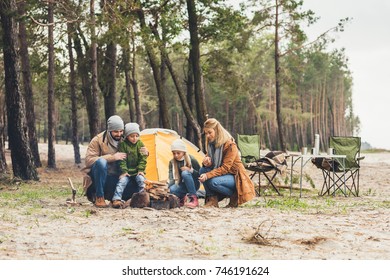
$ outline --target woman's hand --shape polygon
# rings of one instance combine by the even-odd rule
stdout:
[[[180,168],[182,172],[183,171],[189,171],[192,169],[186,166],[184,166]]]
[[[209,167],[212,165],[211,157],[207,156],[203,159],[202,163],[204,165],[202,166]]]
[[[200,175],[198,180],[202,183],[206,181],[207,180],[207,176],[205,173]]]

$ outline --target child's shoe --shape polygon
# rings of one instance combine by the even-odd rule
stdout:
[[[187,201],[188,199],[187,195],[183,196],[185,197],[180,198],[179,207],[183,207]]]
[[[187,202],[185,202],[184,206],[190,208],[195,208],[199,206],[198,197],[197,198],[196,194],[191,194],[193,195],[189,195],[188,198]]]
[[[114,200],[112,203],[112,207],[115,208],[121,208],[122,207],[122,203],[121,200]]]

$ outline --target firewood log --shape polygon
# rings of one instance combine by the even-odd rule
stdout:
[[[150,196],[148,192],[141,192],[137,193],[134,193],[130,201],[130,207],[136,208],[140,208],[149,207],[150,205]]]

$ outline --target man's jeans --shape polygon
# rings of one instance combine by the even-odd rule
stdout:
[[[181,176],[182,180],[178,185],[176,184],[175,183],[169,186],[170,192],[177,196],[177,197],[182,198],[187,194],[196,194],[196,191],[199,189],[200,185],[198,178],[193,176],[194,173],[188,172],[190,171],[184,170],[186,171],[182,171]],[[196,175],[197,177],[197,173],[196,171]]]
[[[204,182],[203,183],[206,193],[206,197],[211,196],[221,196],[230,197],[236,190],[235,178],[234,175],[230,174],[226,174],[226,175],[217,176],[210,179],[208,179]],[[205,167],[201,167],[199,173],[202,174],[206,173],[212,170],[211,168]]]
[[[133,176],[125,176],[120,179],[119,180],[116,186],[116,189],[112,200],[122,200],[122,196],[125,189],[127,185],[131,182],[131,185],[135,185],[137,187],[138,191],[143,191],[145,185],[144,180],[145,182],[145,177],[141,175],[137,175]]]
[[[108,200],[112,200],[118,180],[119,180],[119,176],[111,175],[107,173],[108,168],[108,164],[107,160],[103,158],[99,158],[92,166],[89,174],[91,178],[93,183],[87,190],[87,196],[90,201],[94,201],[94,197],[103,197]],[[125,190],[123,194],[123,199],[126,200],[131,198],[132,194],[139,191],[137,185],[129,183],[128,187]]]

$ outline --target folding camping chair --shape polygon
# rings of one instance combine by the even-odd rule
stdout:
[[[237,134],[237,145],[241,153],[241,159],[246,169],[253,172],[250,176],[252,180],[257,173],[259,177],[259,184],[257,189],[255,189],[257,195],[260,196],[260,190],[261,186],[260,181],[261,174],[264,175],[268,182],[267,186],[271,185],[274,190],[280,195],[281,195],[278,189],[273,182],[273,180],[276,176],[279,171],[280,171],[279,166],[280,166],[277,158],[274,159],[270,157],[260,157],[260,139],[259,135],[243,135]],[[270,152],[268,155],[276,156],[281,155],[281,152]],[[283,155],[282,164],[287,165]]]
[[[329,160],[326,162],[323,160],[320,165],[317,161],[316,166],[322,170],[324,181],[320,195],[330,194],[335,195],[336,191],[341,191],[346,196],[351,194],[355,196],[359,195],[360,160],[365,158],[360,156],[361,142],[361,137],[349,137],[331,136],[329,139],[329,147],[333,149],[335,155],[344,155],[347,157],[343,160],[336,158]]]

